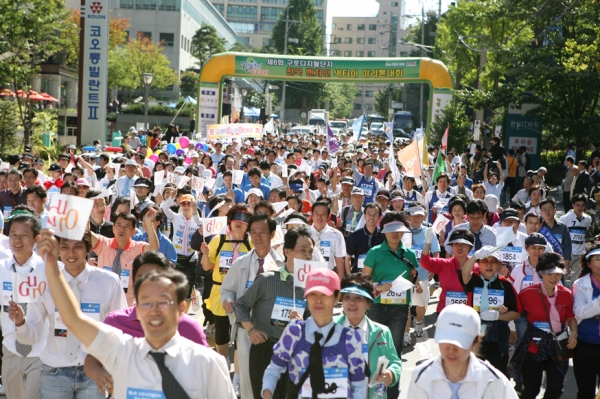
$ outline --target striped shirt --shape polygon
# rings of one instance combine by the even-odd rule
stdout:
[[[282,322],[278,322],[272,319],[273,311],[275,304],[277,298],[284,299],[288,302],[293,299],[293,274],[284,272],[286,276],[283,281],[281,271],[263,273],[255,278],[254,282],[247,290],[237,301],[234,306],[237,323],[248,322],[252,322],[257,329],[267,334],[270,339],[278,340],[289,320],[289,318]],[[296,300],[303,300],[304,296],[304,289],[299,287],[295,287]]]

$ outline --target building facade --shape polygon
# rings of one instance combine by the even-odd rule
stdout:
[[[285,8],[288,4],[288,0],[212,0],[213,5],[224,17],[237,33],[238,37],[238,41],[249,47],[261,47],[264,45],[272,45],[272,31],[281,13],[285,12]],[[327,0],[313,0],[317,11],[317,20],[324,26],[326,19]]]
[[[407,36],[408,32],[405,28],[405,14],[406,4],[404,0],[378,0],[380,7],[377,16],[371,17],[332,17],[332,27],[330,43],[330,52],[331,56],[348,57],[398,57],[407,56],[411,50],[410,46],[400,44],[399,41]],[[353,117],[357,117],[365,113],[370,114],[375,113],[375,96],[379,90],[385,88],[386,84],[356,84],[358,90],[354,102]]]

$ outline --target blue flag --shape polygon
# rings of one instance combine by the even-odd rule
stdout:
[[[352,126],[353,128],[353,134],[355,141],[359,140],[362,133],[362,130],[367,118],[366,113],[367,112],[364,112],[362,117],[358,119],[354,122]]]

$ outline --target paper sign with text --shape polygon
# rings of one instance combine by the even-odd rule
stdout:
[[[233,170],[233,184],[239,185],[241,184],[243,179],[244,173],[242,170]]]
[[[443,215],[439,214],[438,215],[433,225],[435,233],[437,234],[441,234],[440,233],[450,221],[450,220]]]
[[[329,267],[327,262],[311,261],[307,261],[298,259],[294,259],[294,285],[298,287],[305,288],[307,274],[314,269],[325,268]]]
[[[273,247],[277,245],[283,244],[286,231],[286,229],[282,229],[282,227],[277,225],[274,237],[271,241],[271,246]]]
[[[227,219],[226,215],[221,217],[208,218],[202,219],[203,231],[203,235],[204,237],[222,234],[226,234],[227,223]]]
[[[73,240],[81,240],[89,222],[89,218],[94,204],[94,200],[63,194],[56,194],[52,196],[48,209],[47,228],[54,230],[55,234],[60,237]]]
[[[32,303],[40,301],[41,298],[48,288],[48,285],[45,273],[35,272],[26,274],[16,273],[12,273],[13,300],[18,303]]]

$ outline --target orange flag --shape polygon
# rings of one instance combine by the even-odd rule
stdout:
[[[417,140],[413,140],[408,146],[400,150],[398,154],[398,159],[404,167],[406,174],[411,175],[417,177],[421,177],[421,163],[419,157],[418,143]]]

